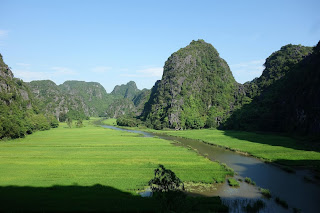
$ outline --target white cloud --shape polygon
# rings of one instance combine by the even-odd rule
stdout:
[[[9,31],[5,30],[1,30],[0,28],[0,39],[2,37],[6,37],[7,36]]]
[[[252,80],[253,78],[258,77],[261,75],[264,68],[263,63],[264,65],[265,60],[252,60],[254,61],[249,61],[236,64],[230,65],[231,70],[236,80],[241,83]]]
[[[153,68],[147,68],[142,70],[138,70],[137,73],[141,73],[144,77],[162,77],[163,72],[163,68],[161,67],[155,67]]]
[[[29,68],[31,65],[32,64],[22,63],[16,63],[17,66],[25,68]]]
[[[53,74],[56,75],[61,75],[59,74],[68,75],[73,75],[77,73],[73,70],[69,68],[65,67],[52,67],[49,69],[54,70]]]
[[[22,79],[27,82],[29,82],[35,80],[46,80],[50,79],[51,76],[46,72],[37,72],[26,70],[13,70],[15,77],[17,77]]]
[[[91,71],[95,73],[105,73],[112,69],[111,67],[103,66],[98,66],[91,69]]]
[[[126,77],[143,77],[141,75],[133,74],[122,74],[119,76]]]
[[[119,76],[127,77],[150,78],[150,77],[155,78],[153,77],[160,78],[162,77],[163,69],[162,67],[154,67],[152,68],[147,68],[139,70],[137,70],[135,74],[125,73],[126,74],[122,74]]]
[[[52,67],[51,66],[50,71],[30,71],[29,68],[28,64],[19,63],[22,68],[23,69],[13,69],[14,76],[20,78],[27,82],[29,82],[35,80],[52,80],[56,82],[61,82],[59,81],[68,80],[64,78],[74,75],[78,74],[75,71],[69,68],[63,67]]]
[[[129,69],[127,68],[123,68],[118,71],[129,71]]]
[[[246,67],[245,68],[254,66],[254,67],[258,66],[262,66],[264,62],[264,60],[252,60],[254,61],[243,62],[238,64],[230,65],[230,67],[235,68],[242,68]]]
[[[8,36],[8,32],[10,31],[5,30],[1,30],[0,28],[0,46],[4,46],[5,45],[4,42],[5,38]]]

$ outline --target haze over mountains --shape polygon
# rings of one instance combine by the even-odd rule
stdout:
[[[162,79],[156,82],[151,90],[139,90],[133,80],[124,85],[116,86],[112,92],[108,94],[101,84],[95,82],[73,81],[67,81],[60,85],[48,80],[26,83],[14,78],[12,73],[1,57],[0,63],[1,67],[0,79],[1,109],[0,138],[9,137],[5,132],[11,131],[8,127],[3,125],[8,119],[17,126],[12,128],[24,127],[26,125],[18,122],[19,118],[24,120],[32,114],[45,117],[50,123],[53,116],[62,122],[68,117],[75,119],[85,119],[91,116],[116,117],[124,116],[140,118],[147,127],[158,129],[169,128],[180,129],[209,128],[214,127],[252,131],[293,132],[303,134],[319,135],[320,131],[320,73],[319,67],[320,57],[319,51],[320,43],[315,48],[298,45],[286,45],[266,59],[264,71],[260,77],[244,84],[237,83],[234,78],[226,61],[220,57],[218,51],[211,45],[202,40],[198,40],[172,54],[165,63]],[[15,137],[20,137],[31,132],[23,131]],[[18,118],[13,120],[12,116]]]

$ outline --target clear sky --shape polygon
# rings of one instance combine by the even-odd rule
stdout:
[[[107,92],[111,92],[114,86],[133,80],[137,83],[138,88],[151,88],[157,79],[161,79],[163,64],[171,54],[179,49],[188,45],[192,40],[203,39],[214,46],[229,65],[236,80],[241,83],[251,80],[262,73],[264,60],[273,52],[279,50],[282,46],[290,43],[314,46],[320,39],[320,0],[277,0],[259,1],[255,0],[227,1],[204,0],[184,1],[166,0],[156,1],[150,0],[114,1],[76,0],[32,1],[0,0],[0,52],[3,56],[5,61],[12,69],[16,77],[21,78],[25,81],[49,79],[59,84],[67,80],[82,80],[99,82],[106,88]]]

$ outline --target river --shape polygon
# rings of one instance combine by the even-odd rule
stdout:
[[[190,147],[203,156],[213,161],[219,161],[226,164],[236,172],[235,178],[244,180],[245,177],[249,177],[256,182],[257,186],[250,185],[244,182],[240,182],[240,187],[236,188],[229,187],[227,183],[218,185],[215,190],[198,193],[207,196],[220,196],[225,204],[229,206],[231,212],[242,212],[240,205],[260,199],[266,203],[266,207],[261,212],[293,212],[293,207],[307,213],[318,212],[320,201],[320,185],[305,181],[305,176],[310,174],[311,172],[307,170],[298,170],[294,173],[289,173],[276,166],[264,162],[256,158],[240,154],[226,149],[211,145],[195,140],[145,132],[141,131],[124,129],[112,126],[102,125],[103,127],[122,131],[131,132],[141,134],[145,137],[158,137],[163,139],[172,141],[173,145]],[[263,198],[258,187],[270,189],[272,195],[272,199]],[[275,203],[274,200],[277,196],[288,203],[290,209],[286,209]]]

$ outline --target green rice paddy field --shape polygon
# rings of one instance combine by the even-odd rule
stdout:
[[[137,134],[117,131],[95,126],[86,121],[84,128],[67,128],[66,124],[60,124],[59,128],[46,131],[37,132],[25,138],[0,142],[0,186],[7,186],[11,185],[18,186],[47,187],[55,185],[70,186],[70,185],[89,186],[96,184],[113,187],[120,190],[134,193],[139,189],[143,189],[147,184],[149,180],[153,178],[154,170],[159,164],[163,164],[167,168],[173,170],[182,181],[202,182],[206,183],[221,182],[225,180],[225,176],[229,173],[219,164],[211,161],[198,155],[194,152],[185,148],[172,145],[169,141],[156,138],[149,138],[141,137]]]
[[[188,130],[181,131],[165,130],[158,130],[148,129],[144,127],[134,128],[129,129],[139,129],[139,130],[180,137],[198,140],[211,144],[227,148],[236,151],[248,154],[270,162],[272,162],[287,166],[300,166],[320,170],[320,155],[319,148],[312,147],[314,142],[308,143],[300,140],[274,134],[266,134],[250,132],[212,129]],[[104,121],[105,124],[110,125],[116,125],[116,119],[109,119]]]
[[[171,131],[163,131],[161,132],[169,135],[193,139],[199,140],[211,144],[228,148],[232,150],[247,153],[251,155],[268,161],[277,163],[288,166],[301,166],[314,168],[319,170],[320,166],[320,153],[317,151],[313,151],[306,145],[294,139],[287,137],[277,135],[265,134],[260,134],[248,132],[236,131],[225,131],[213,129],[205,129],[201,130]]]

